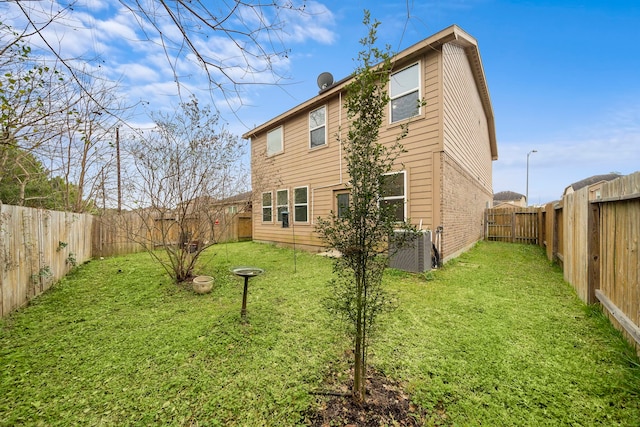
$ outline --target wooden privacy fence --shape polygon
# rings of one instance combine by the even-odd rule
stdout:
[[[537,216],[537,242],[546,249],[548,258],[559,263],[563,269],[564,279],[574,287],[578,296],[586,303],[600,303],[614,323],[640,351],[640,171],[609,182],[600,182],[567,195],[558,203],[551,203],[541,208],[528,208],[529,215],[525,221],[536,222],[529,217]],[[534,242],[532,225],[519,230],[516,225],[522,216],[517,209],[509,215],[498,209],[488,209],[485,215],[485,239],[513,242]],[[511,226],[511,234],[505,230]]]
[[[537,208],[496,208],[485,210],[485,236],[487,240],[515,243],[539,244],[539,217]]]
[[[74,266],[95,257],[125,254],[142,251],[142,245],[131,236],[149,235],[149,241],[158,243],[170,241],[178,245],[182,239],[173,228],[167,228],[171,232],[163,239],[158,230],[147,230],[140,214],[131,212],[99,216],[4,205],[0,204],[0,260],[2,267],[0,275],[0,318],[27,303],[65,275]],[[250,240],[252,235],[251,212],[220,216],[213,221],[207,235],[200,236],[214,242]]]
[[[186,236],[180,236],[181,232],[173,217],[157,218],[138,212],[125,212],[119,213],[115,212],[95,218],[92,231],[93,239],[93,256],[111,256],[137,252],[144,250],[142,243],[152,246],[159,247],[165,244],[175,244],[186,243],[194,239],[204,243],[252,240],[252,223],[251,212],[242,212],[234,214],[225,214],[217,215],[209,221],[191,220],[184,220],[185,229],[192,231]]]
[[[65,275],[74,265],[82,263],[91,258],[91,239],[92,215],[71,213],[4,205],[0,205],[0,260],[2,267],[0,274],[0,317],[24,305],[31,299],[45,291],[54,283]]]
[[[640,349],[640,176],[640,172],[605,184],[601,188],[599,198],[591,201],[587,213],[589,221],[585,231],[591,236],[587,240],[587,248],[589,259],[589,272],[586,280],[589,288],[589,297],[591,301],[598,300],[607,310],[610,316],[636,344],[636,348]]]

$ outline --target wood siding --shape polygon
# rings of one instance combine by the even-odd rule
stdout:
[[[443,113],[443,139],[444,151],[466,170],[469,175],[478,180],[479,184],[493,196],[492,189],[492,170],[491,153],[487,120],[473,74],[465,50],[452,42],[443,46],[443,95],[444,101],[442,105]]]
[[[254,240],[299,245],[321,248],[322,244],[314,229],[317,217],[326,217],[335,207],[334,192],[348,188],[348,178],[343,150],[338,141],[338,132],[345,138],[347,126],[341,95],[337,95],[325,102],[327,109],[328,142],[326,146],[309,149],[309,136],[308,113],[324,104],[315,104],[288,119],[284,125],[284,149],[282,153],[265,159],[263,155],[266,144],[266,132],[257,136],[251,140],[253,162],[252,169],[258,172],[253,176],[254,200]],[[402,142],[407,152],[400,156],[396,170],[405,170],[407,175],[407,215],[415,225],[423,224],[423,228],[433,228],[439,224],[434,222],[434,207],[438,206],[435,200],[438,196],[434,182],[434,153],[442,150],[439,117],[441,98],[439,70],[439,55],[435,51],[427,56],[415,58],[407,64],[398,65],[399,68],[417,61],[421,64],[422,94],[427,103],[420,115],[409,120],[409,134]],[[262,192],[274,192],[285,189],[289,190],[289,211],[293,209],[293,189],[307,185],[309,189],[309,221],[305,223],[294,222],[291,217],[289,228],[282,228],[281,223],[275,221],[276,211],[274,203],[274,221],[267,223],[262,222],[261,196]],[[401,130],[400,123],[384,125],[380,133],[380,142],[387,144],[393,143]]]
[[[253,239],[257,241],[276,242],[291,244],[295,242],[302,245],[321,246],[321,242],[314,232],[315,217],[327,215],[332,208],[332,190],[345,188],[347,180],[345,174],[346,167],[344,163],[342,149],[337,139],[341,124],[344,120],[344,114],[341,110],[341,97],[337,95],[325,103],[317,104],[289,119],[283,126],[283,152],[267,158],[263,155],[266,142],[266,132],[251,140],[252,154],[253,220],[254,224]],[[293,213],[293,192],[296,187],[308,187],[308,222],[294,222],[292,214],[290,218],[290,228],[283,228],[277,220],[277,211],[275,207],[276,191],[288,189],[289,201],[289,211]],[[308,113],[322,105],[326,105],[327,145],[310,149],[309,134]],[[273,221],[265,223],[262,219],[262,192],[273,192]]]
[[[457,27],[453,26],[400,53],[395,59],[394,72],[417,63],[420,67],[420,95],[426,103],[421,109],[419,115],[403,122],[383,125],[379,137],[382,144],[391,144],[401,132],[401,124],[409,124],[408,136],[401,141],[406,151],[401,155],[394,170],[406,172],[406,213],[412,224],[431,229],[444,226],[444,258],[467,248],[483,236],[483,212],[492,199],[492,160],[497,158],[492,110],[475,41]],[[347,189],[349,180],[343,158],[344,154],[337,137],[340,131],[345,138],[348,125],[341,97],[349,80],[342,80],[315,97],[245,134],[244,138],[251,138],[254,240],[321,249],[323,244],[315,232],[316,217],[326,217],[335,206],[335,192]],[[302,186],[309,187],[308,223],[294,223],[290,217],[290,228],[284,228],[276,220],[277,210],[275,206],[276,190],[289,190],[289,211],[293,212],[293,189]],[[327,146],[309,149],[309,113],[324,105],[327,109]],[[283,127],[283,152],[266,157],[266,134],[279,126]],[[273,221],[263,222],[261,201],[263,192],[271,192],[273,196]]]

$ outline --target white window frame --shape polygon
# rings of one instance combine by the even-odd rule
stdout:
[[[267,156],[272,156],[284,152],[284,137],[283,126],[280,126],[267,132],[266,137],[266,144]],[[274,145],[278,143],[278,146]]]
[[[317,108],[309,113],[309,148],[313,149],[327,146],[327,114],[328,110],[326,105],[324,105],[318,108]],[[323,137],[324,135],[324,140],[323,144],[318,145],[314,146],[312,144],[312,132],[320,129],[324,127]],[[324,110],[324,122],[320,125],[313,126],[311,118],[312,114],[320,110]]]
[[[262,216],[262,222],[265,223],[272,223],[273,221],[273,193],[274,192],[271,191],[267,192],[263,192],[261,196]],[[267,206],[268,205],[264,205],[264,196],[267,194],[271,195],[270,196],[271,204]],[[270,209],[270,220],[266,221],[265,220],[265,209]]]
[[[276,219],[278,222],[282,222],[282,212],[289,212],[289,189],[280,189],[276,191],[276,197],[275,201],[276,207]],[[286,204],[279,204],[279,194],[283,193],[286,194]],[[291,216],[289,213],[289,219]]]
[[[407,220],[407,174],[405,170],[400,170],[402,171],[397,171],[391,172],[384,174],[386,176],[403,174],[403,194],[399,196],[385,196],[381,195],[380,200],[381,203],[385,201],[402,200],[403,206],[403,219],[397,222],[403,222]]]
[[[301,223],[309,223],[309,186],[302,186],[300,187],[295,187],[293,190],[293,203],[294,207],[293,210],[293,214],[294,222]],[[305,198],[305,202],[301,203],[297,202],[296,197],[296,190],[299,190],[304,188],[306,197]],[[297,215],[297,207],[305,207],[306,213],[306,219],[302,220],[298,220]]]
[[[417,117],[420,116],[422,110],[421,106],[417,105],[417,111],[415,115],[401,118],[394,120],[394,101],[417,91],[417,98],[416,103],[419,103],[422,98],[422,71],[421,62],[419,61],[391,74],[389,84],[389,93],[390,97],[389,108],[389,119],[390,123],[395,123],[403,121],[413,117]],[[417,67],[418,73],[416,86],[412,87],[394,94],[393,91],[393,82],[394,76],[404,72],[413,67]]]

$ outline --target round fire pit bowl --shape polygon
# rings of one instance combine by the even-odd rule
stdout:
[[[213,285],[214,278],[210,276],[198,276],[193,279],[192,283],[193,289],[196,293],[201,294],[205,294],[211,292]]]

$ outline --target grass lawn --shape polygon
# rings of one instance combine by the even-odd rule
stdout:
[[[322,305],[332,267],[331,260],[298,251],[295,266],[292,251],[254,243],[237,243],[212,247],[204,256],[198,273],[217,277],[213,292],[202,296],[172,284],[145,253],[93,261],[78,268],[30,306],[0,321],[0,426],[31,425],[189,425],[288,426],[304,424],[307,411],[317,405],[318,397],[308,392],[321,389],[327,372],[343,361],[348,346]],[[556,267],[549,264],[538,247],[483,242],[439,271],[416,275],[389,269],[385,279],[398,300],[398,309],[381,318],[381,328],[372,348],[371,364],[387,375],[402,382],[415,403],[434,412],[427,425],[547,426],[640,425],[640,366],[634,352],[598,309],[581,304]],[[229,272],[229,267],[250,264],[266,269],[266,273],[249,281],[248,324],[241,323],[242,280]]]

